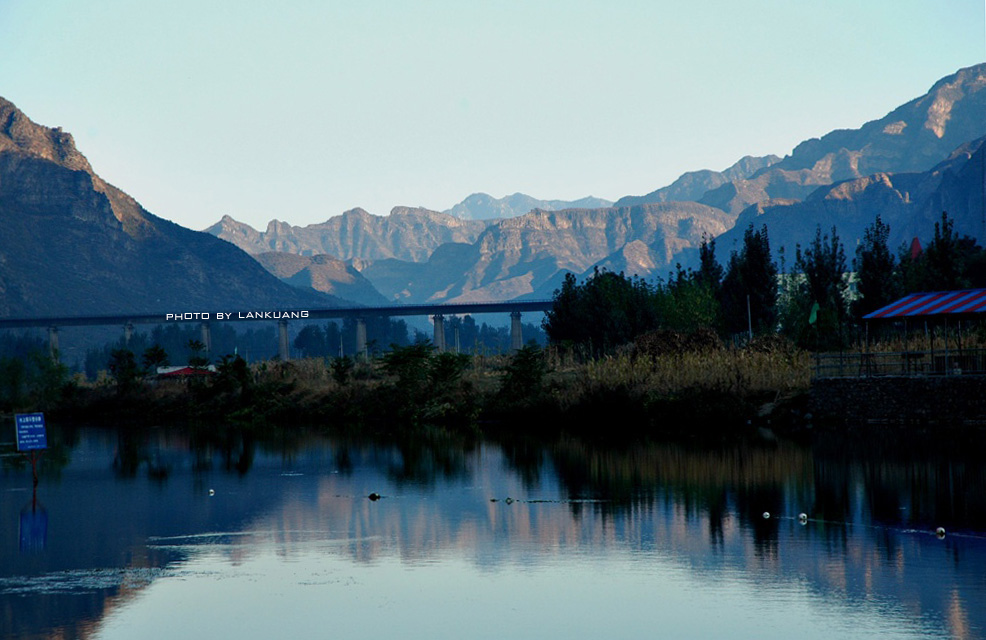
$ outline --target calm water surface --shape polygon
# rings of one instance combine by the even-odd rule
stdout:
[[[106,429],[54,432],[36,493],[32,493],[30,470],[15,456],[5,455],[0,484],[0,635],[5,638],[269,638],[273,637],[448,638],[986,638],[986,473],[975,450],[964,457],[890,453],[850,456],[845,445],[807,447],[784,443],[706,447],[666,444],[611,451],[568,442],[547,446],[439,441],[378,445],[307,436],[271,444],[233,436],[204,439],[164,430],[129,437]],[[935,535],[937,525],[948,529],[943,540]]]

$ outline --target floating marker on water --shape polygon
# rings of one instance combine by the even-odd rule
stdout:
[[[372,501],[376,501],[380,499],[381,495],[375,492],[373,492],[369,494],[368,499]]]
[[[946,533],[945,529],[942,527],[938,527],[936,530],[936,534],[939,539],[941,539],[945,537]]]
[[[770,517],[770,513],[765,511],[763,514],[763,518],[765,519],[769,519]]]
[[[514,501],[511,497],[507,497],[504,501],[508,504],[512,504]]]
[[[808,522],[808,517],[806,513],[800,513],[798,517],[800,524],[804,525]]]
[[[214,496],[215,494],[215,493],[214,489],[209,489],[208,495],[210,496]]]

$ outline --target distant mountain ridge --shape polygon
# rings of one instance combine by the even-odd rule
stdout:
[[[309,256],[327,254],[343,260],[358,259],[372,260],[390,258],[412,261],[424,261],[440,245],[449,242],[473,242],[487,225],[483,222],[459,219],[448,214],[421,208],[394,207],[389,216],[376,216],[360,208],[353,209],[320,223],[299,227],[273,219],[262,233],[226,215],[217,223],[204,231],[230,242],[253,255],[272,251],[292,253]]]
[[[517,193],[498,199],[484,193],[475,193],[445,212],[458,218],[466,220],[488,220],[500,218],[511,218],[526,214],[536,209],[552,211],[567,209],[590,209],[611,207],[613,203],[607,200],[590,196],[573,201],[553,200],[539,200],[525,194]]]
[[[746,156],[721,172],[706,170],[687,172],[681,176],[670,185],[663,187],[643,196],[626,196],[616,201],[616,206],[627,206],[655,202],[682,201],[699,201],[706,193],[732,181],[746,179],[762,169],[776,164],[782,159],[774,154],[760,157]]]

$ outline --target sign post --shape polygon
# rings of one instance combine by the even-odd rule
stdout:
[[[38,485],[37,462],[39,456],[47,447],[46,427],[43,413],[31,413],[29,414],[15,414],[16,438],[17,450],[29,458],[31,463],[34,487]]]

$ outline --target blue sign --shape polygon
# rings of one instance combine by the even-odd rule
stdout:
[[[43,450],[47,448],[47,440],[46,435],[45,422],[43,413],[34,413],[30,414],[15,414],[17,450],[21,452],[28,451]]]

